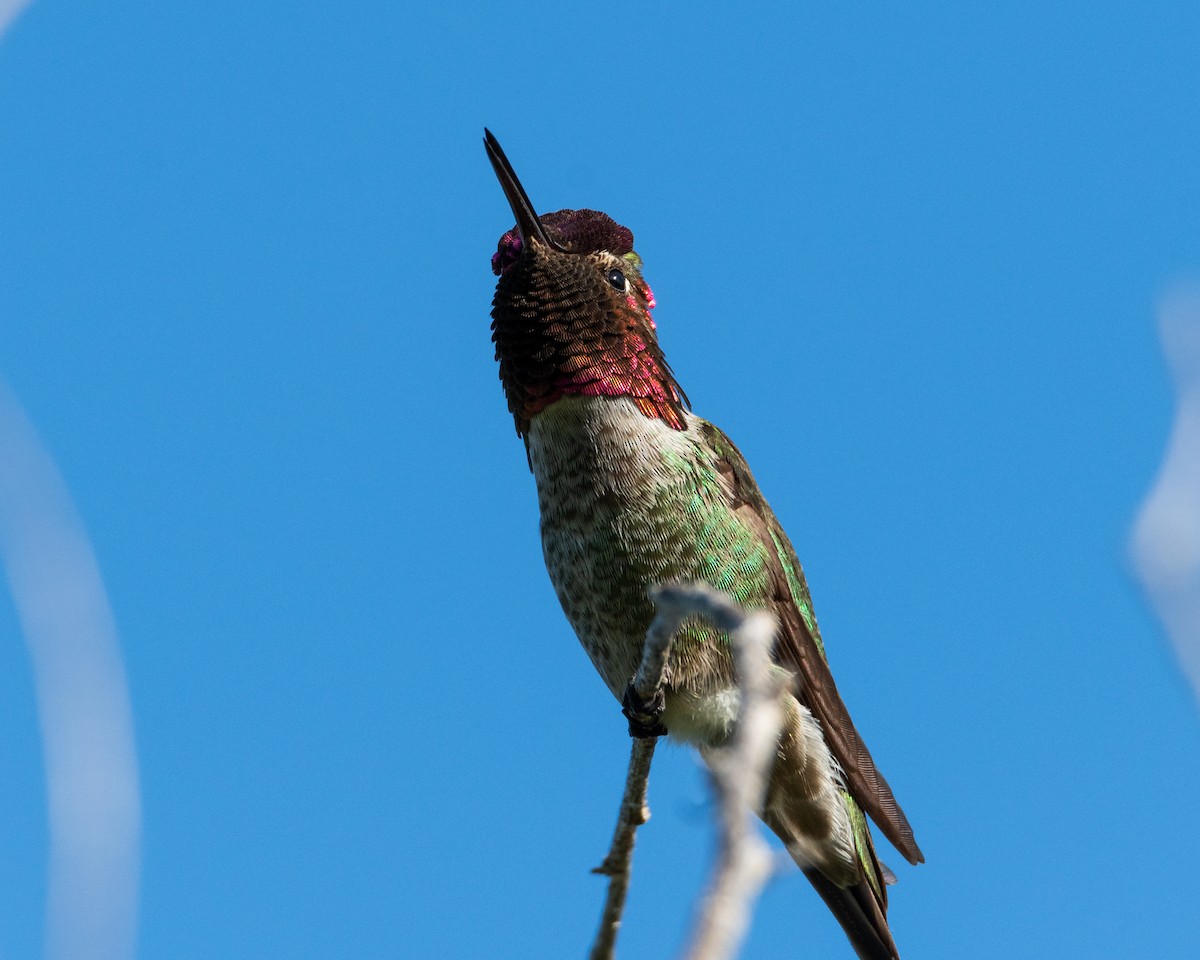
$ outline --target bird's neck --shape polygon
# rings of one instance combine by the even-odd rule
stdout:
[[[674,430],[685,430],[684,409],[686,399],[675,380],[649,322],[610,317],[594,325],[576,317],[548,322],[507,323],[500,317],[493,326],[501,377],[519,433],[525,435],[532,418],[563,398],[576,397],[628,398],[646,418],[661,420]]]

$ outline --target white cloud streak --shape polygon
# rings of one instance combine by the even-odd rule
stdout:
[[[30,0],[0,0],[0,36],[2,36],[12,22],[23,9],[29,5]]]
[[[131,708],[114,624],[92,548],[58,470],[14,397],[0,381],[0,547],[32,665],[46,767],[50,848],[45,957],[49,960],[126,960],[134,954],[140,861],[140,800]]]
[[[1200,283],[1180,283],[1165,295],[1159,305],[1159,333],[1177,393],[1176,415],[1161,469],[1139,512],[1132,529],[1130,549],[1135,571],[1164,626],[1183,668],[1200,699]]]

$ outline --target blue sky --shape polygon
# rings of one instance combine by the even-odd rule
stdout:
[[[91,540],[124,657],[135,728],[142,804],[140,958],[581,956],[603,897],[594,867],[608,842],[628,749],[623,720],[563,620],[541,564],[533,484],[501,394],[489,337],[490,253],[513,220],[479,142],[485,123],[497,134],[539,209],[601,208],[635,231],[667,355],[696,408],[737,440],[803,559],[842,694],[913,824],[929,862],[913,869],[893,854],[892,928],[905,957],[1190,956],[1198,930],[1191,876],[1200,853],[1200,723],[1192,693],[1129,571],[1127,531],[1161,461],[1175,402],[1155,329],[1155,304],[1172,282],[1200,273],[1199,7],[1187,2],[952,4],[597,6],[81,2],[36,0],[0,39],[0,372],[57,465]],[[0,958],[41,952],[47,877],[47,795],[31,668],[13,604],[0,599]],[[670,748],[657,759],[622,946],[624,957],[669,956],[681,939],[712,848],[706,783],[689,753]],[[801,876],[788,872],[766,892],[745,957],[848,957],[842,934]]]

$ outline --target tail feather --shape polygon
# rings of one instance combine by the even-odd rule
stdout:
[[[846,888],[838,886],[813,867],[802,867],[804,873],[841,925],[860,960],[900,960],[884,914],[876,897],[865,880]]]
[[[786,719],[761,816],[766,824],[781,840],[844,929],[860,960],[898,960],[898,953],[886,920],[890,871],[884,872],[876,855],[870,829],[860,806],[839,780],[838,769],[821,734],[821,729],[804,706],[789,698]]]

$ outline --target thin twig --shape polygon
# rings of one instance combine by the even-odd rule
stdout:
[[[672,642],[685,619],[703,616],[731,637],[740,685],[739,721],[730,745],[708,754],[718,794],[720,813],[720,850],[703,909],[697,919],[687,960],[723,960],[733,956],[747,928],[751,905],[771,872],[771,854],[750,820],[752,810],[760,810],[782,719],[780,700],[782,681],[770,662],[775,623],[767,613],[747,614],[728,597],[703,584],[671,584],[650,589],[657,609],[643,648],[643,658],[632,684],[638,697],[648,704],[658,699],[664,687]],[[590,960],[612,960],[629,885],[636,830],[650,818],[646,800],[648,777],[657,738],[635,738],[618,820],[608,855],[594,871],[610,878],[601,924],[589,955]]]
[[[589,955],[590,960],[610,960],[614,955],[616,940],[621,922],[631,875],[632,857],[637,828],[648,821],[650,813],[646,800],[649,773],[657,738],[633,738],[625,790],[610,850],[601,865],[592,871],[610,878],[600,925]]]
[[[770,616],[762,612],[742,615],[742,624],[731,632],[741,697],[737,727],[729,745],[708,754],[719,803],[719,851],[707,892],[694,926],[687,960],[727,960],[735,956],[748,928],[753,904],[772,872],[771,852],[754,824],[753,812],[762,808],[783,719],[781,699],[783,679],[770,660],[775,624]]]
[[[592,871],[609,877],[609,885],[598,931],[589,954],[589,960],[612,960],[622,918],[632,871],[632,856],[637,828],[649,820],[649,810],[646,801],[649,774],[657,738],[634,737],[632,743],[631,754],[625,789],[611,846],[602,864]],[[634,690],[644,703],[658,700],[666,680],[667,662],[674,637],[688,613],[675,605],[659,605],[643,647],[643,658],[633,681]],[[652,590],[652,598],[658,603],[656,593]]]

